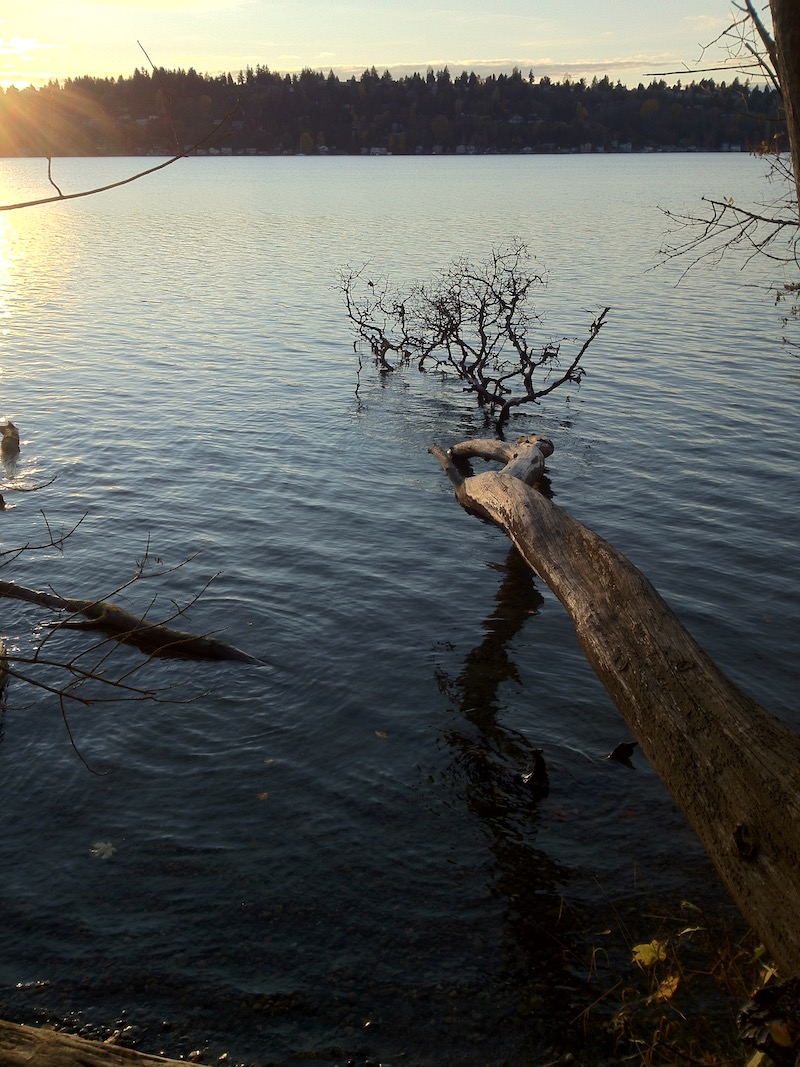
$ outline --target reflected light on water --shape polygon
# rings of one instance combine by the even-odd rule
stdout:
[[[57,312],[54,318],[56,324],[61,321],[70,301],[68,290],[84,250],[76,239],[74,213],[63,210],[60,204],[38,208],[0,212],[0,378],[10,374],[12,359],[15,375],[27,377],[35,365],[26,363],[29,356],[44,355],[43,341],[40,329],[31,329],[31,318],[44,305]],[[7,181],[0,166],[0,204],[12,204],[29,197],[31,184],[46,181],[46,164],[41,160],[25,160],[28,181],[12,185]]]
[[[16,234],[12,220],[5,215],[0,215],[0,335],[5,336],[9,333],[7,320],[11,317],[8,302],[8,292],[13,284],[13,276],[16,256],[14,250]],[[0,374],[3,370],[0,366]]]

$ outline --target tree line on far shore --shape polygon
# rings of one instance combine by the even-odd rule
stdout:
[[[231,75],[206,75],[190,70],[137,70],[128,78],[77,77],[35,88],[0,90],[0,157],[174,154],[200,142],[224,118],[219,130],[203,150],[232,154],[499,153],[575,151],[747,151],[783,148],[783,127],[776,90],[767,85],[704,79],[684,84],[655,80],[632,89],[604,78],[558,81],[519,72],[481,77],[471,72],[452,77],[447,68],[398,78],[372,69],[346,80],[310,70],[282,75],[260,66]]]

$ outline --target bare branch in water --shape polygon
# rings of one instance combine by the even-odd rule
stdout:
[[[580,384],[585,372],[581,360],[602,327],[609,309],[602,309],[589,328],[587,338],[567,357],[561,351],[566,338],[546,335],[542,316],[529,304],[532,294],[547,287],[544,272],[533,269],[527,247],[519,240],[506,247],[494,250],[486,263],[476,263],[462,257],[434,276],[430,282],[414,283],[403,291],[394,288],[386,277],[367,277],[367,267],[342,271],[339,285],[356,337],[356,350],[366,344],[380,373],[391,373],[414,364],[419,372],[434,372],[461,382],[500,430],[516,408],[535,403],[566,383]]]

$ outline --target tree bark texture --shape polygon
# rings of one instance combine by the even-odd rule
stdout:
[[[794,174],[797,200],[800,205],[800,3],[796,0],[770,0],[776,55],[778,77],[786,119]]]
[[[529,436],[514,444],[477,440],[461,442],[447,453],[431,448],[455,486],[457,500],[466,510],[494,523],[508,535],[530,567],[550,588],[572,617],[583,652],[614,701],[645,754],[689,820],[741,912],[781,968],[784,977],[800,975],[800,737],[736,687],[697,644],[645,576],[609,544],[533,488],[553,447],[549,441]],[[506,461],[506,468],[465,477],[457,461],[476,457]]]
[[[90,1041],[74,1036],[52,1031],[0,1021],[0,1067],[179,1067],[185,1067],[185,1061],[176,1061],[143,1054],[116,1046],[112,1043]]]

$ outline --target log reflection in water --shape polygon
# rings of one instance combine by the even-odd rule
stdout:
[[[570,942],[574,921],[559,890],[571,873],[534,845],[540,818],[538,804],[548,796],[549,784],[545,754],[525,735],[502,725],[502,684],[519,680],[518,670],[509,651],[512,642],[544,603],[531,570],[513,546],[504,563],[496,567],[503,577],[495,598],[494,610],[484,622],[485,638],[465,656],[460,672],[454,677],[440,669],[438,683],[462,719],[444,735],[454,754],[453,775],[464,783],[468,808],[485,823],[495,864],[492,892],[503,900],[507,922],[509,966],[523,999],[542,1000],[558,984],[562,989],[552,995],[565,1011],[564,984],[578,985],[568,969],[573,955]]]

